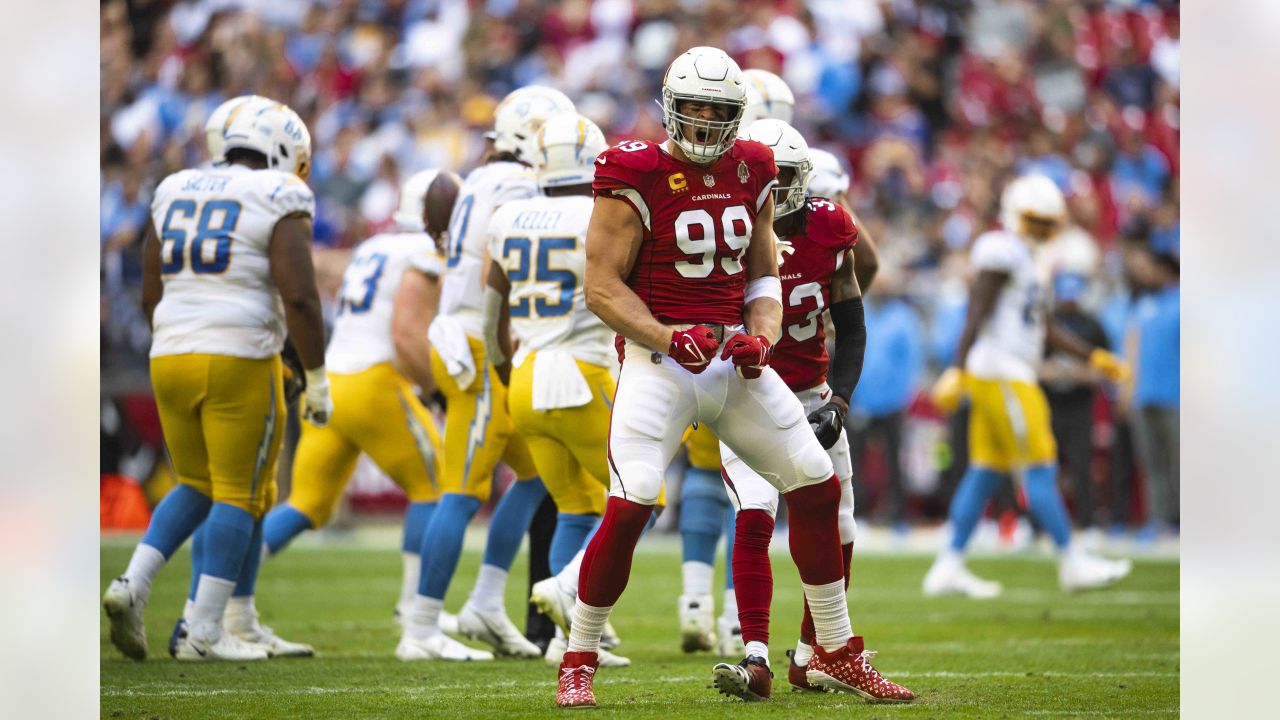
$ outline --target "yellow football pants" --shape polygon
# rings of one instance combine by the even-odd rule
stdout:
[[[430,350],[433,376],[447,403],[445,434],[445,451],[440,486],[441,493],[466,494],[485,502],[490,496],[493,472],[499,461],[505,462],[520,480],[535,477],[537,472],[527,445],[515,432],[515,428],[507,409],[507,391],[486,359],[482,342],[474,338],[468,338],[477,370],[476,377],[468,387],[462,389],[448,373],[445,364],[435,349]]]
[[[152,383],[164,435],[179,482],[190,486],[215,501],[240,507],[258,518],[274,504],[276,492],[276,463],[282,441],[285,412],[281,358],[250,359],[208,354],[185,354],[152,358],[150,363]]]
[[[389,363],[382,363],[355,374],[328,374],[334,410],[328,424],[322,428],[304,421],[292,468],[292,489],[287,503],[307,516],[315,528],[321,527],[331,516],[354,469],[361,452],[366,453],[406,494],[411,503],[431,502],[438,499],[441,470],[441,442],[433,420],[427,410],[413,393],[412,384]]]
[[[1036,465],[1056,462],[1057,452],[1046,398],[1038,385],[1021,381],[972,378],[967,379],[966,388],[971,398],[971,412],[969,426],[970,460],[971,464],[1003,472]]]
[[[611,406],[615,384],[608,369],[577,360],[577,364],[592,391],[592,401],[579,407],[540,411],[533,410],[533,380],[534,354],[530,354],[519,367],[512,371],[508,407],[516,428],[526,442],[540,477],[561,513],[603,515],[610,479],[607,456],[607,445]]]

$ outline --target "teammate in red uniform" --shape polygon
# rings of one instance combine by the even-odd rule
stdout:
[[[829,458],[809,427],[802,407],[769,364],[783,313],[771,224],[776,170],[769,150],[758,143],[735,140],[745,97],[738,65],[721,50],[699,46],[678,57],[667,71],[662,97],[668,141],[661,147],[642,142],[625,142],[599,156],[594,187],[596,199],[587,237],[586,297],[589,308],[618,333],[622,365],[613,407],[608,452],[612,486],[604,520],[585,553],[567,653],[560,667],[557,706],[594,707],[593,680],[601,631],[629,576],[633,550],[661,490],[663,473],[690,422],[704,422],[730,447],[782,492],[791,514],[808,532],[791,534],[791,546],[814,617],[818,648],[808,671],[815,681],[830,689],[849,689],[860,657],[852,643],[842,573],[837,511],[840,488]]]
[[[850,397],[860,375],[866,336],[860,289],[854,273],[853,251],[859,233],[850,212],[827,199],[804,197],[811,168],[807,144],[798,132],[781,120],[763,119],[751,124],[746,137],[772,148],[779,171],[779,185],[774,189],[775,213],[774,229],[780,239],[778,244],[784,314],[783,329],[771,365],[804,407],[814,432],[828,453],[841,485],[839,532],[842,545],[844,581],[847,586],[855,530],[849,449],[843,426]],[[737,515],[733,570],[746,657],[736,665],[720,663],[713,670],[713,681],[719,692],[749,700],[764,700],[772,695],[768,653],[769,609],[772,597],[772,580],[768,550],[778,503],[779,491],[730,448],[721,444],[722,472]],[[900,702],[913,699],[912,692],[883,678],[867,661],[861,636],[853,637],[855,673],[847,688],[871,700]],[[792,661],[788,677],[793,686],[807,690],[822,689],[808,680],[809,662],[814,655],[814,624],[807,604],[796,661]],[[834,371],[828,386],[828,364],[823,315],[829,308],[836,331]],[[800,531],[803,522],[796,519],[792,535]]]

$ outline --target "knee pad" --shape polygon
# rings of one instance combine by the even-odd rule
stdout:
[[[641,441],[613,440],[610,446],[610,496],[645,505],[654,505],[658,502],[664,483],[663,465],[658,445]]]
[[[803,442],[797,453],[792,456],[792,460],[797,476],[795,487],[803,487],[824,482],[834,476],[834,468],[830,457],[806,426],[805,431],[808,435],[807,441]]]

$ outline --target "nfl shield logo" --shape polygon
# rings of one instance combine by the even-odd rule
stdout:
[[[714,187],[715,183],[715,177],[711,174],[706,174],[703,178],[704,184],[709,188]]]

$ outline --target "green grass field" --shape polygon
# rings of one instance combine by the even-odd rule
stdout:
[[[775,587],[772,657],[776,676],[774,701],[749,705],[720,696],[708,688],[713,655],[683,655],[678,648],[675,607],[680,581],[678,544],[670,537],[652,537],[642,541],[628,589],[612,617],[624,642],[617,651],[634,659],[632,668],[600,671],[596,681],[599,715],[632,718],[680,718],[761,715],[815,717],[832,711],[861,717],[1176,716],[1179,703],[1179,575],[1176,561],[1139,561],[1131,577],[1113,590],[1070,596],[1058,593],[1053,565],[1043,558],[1018,556],[973,559],[974,572],[1003,581],[1007,592],[1000,600],[925,599],[918,585],[931,559],[921,555],[856,555],[851,603],[854,627],[880,654],[875,663],[885,674],[913,689],[920,698],[910,706],[871,706],[849,696],[788,693],[783,652],[795,642],[801,597],[797,574],[787,557],[774,555]],[[188,559],[184,549],[156,582],[147,616],[151,658],[143,664],[124,659],[108,642],[105,614],[101,624],[101,717],[106,718],[185,718],[554,717],[555,672],[540,661],[498,661],[491,663],[401,663],[391,655],[399,635],[391,612],[399,586],[400,558],[393,546],[385,550],[303,546],[265,564],[257,591],[263,619],[284,637],[314,643],[319,657],[252,664],[180,664],[167,657],[166,641],[187,587]],[[109,539],[101,549],[101,589],[125,566],[133,544]],[[479,561],[479,551],[467,550],[446,604],[455,611],[466,597]],[[522,624],[525,568],[518,562],[507,598],[512,617]]]

